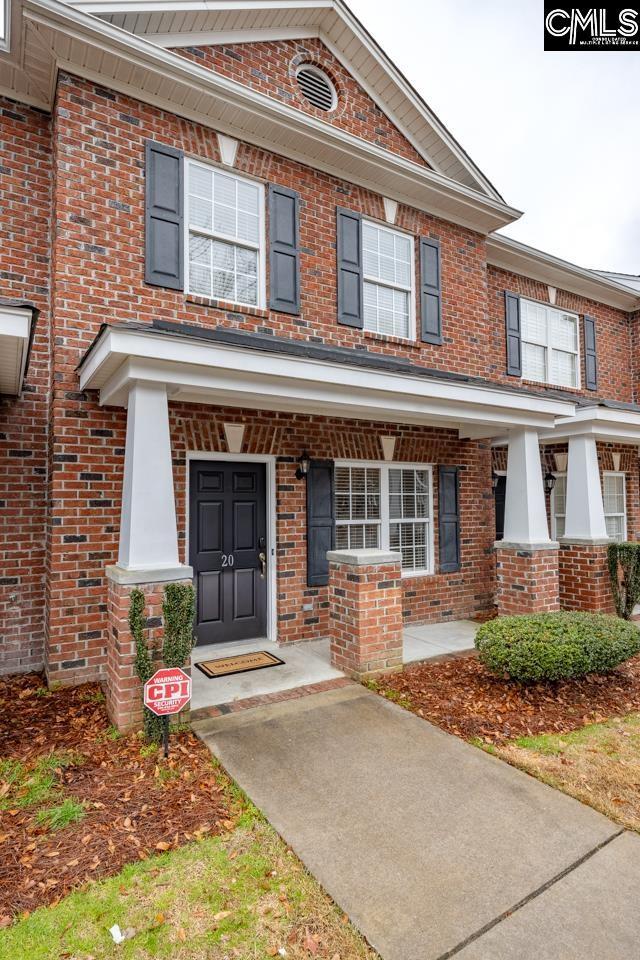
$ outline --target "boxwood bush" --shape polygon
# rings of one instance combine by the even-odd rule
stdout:
[[[632,623],[611,616],[582,612],[560,612],[556,613],[502,617],[483,624],[478,630],[475,642],[481,661],[492,673],[524,683],[557,680],[582,676],[589,673],[605,673],[640,651],[640,630]]]

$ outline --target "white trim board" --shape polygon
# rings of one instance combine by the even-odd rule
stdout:
[[[190,483],[190,465],[192,461],[212,461],[259,463],[266,464],[267,548],[269,557],[267,603],[267,639],[272,642],[277,642],[277,522],[276,479],[276,457],[272,455],[250,454],[187,450],[186,454],[185,473],[185,524],[184,555],[186,563],[189,557]]]

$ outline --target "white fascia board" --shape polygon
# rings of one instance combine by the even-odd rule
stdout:
[[[393,199],[484,233],[495,230],[519,218],[522,212],[494,198],[464,185],[252,89],[211,71],[153,43],[55,0],[24,0],[25,17],[31,22],[61,32],[62,36],[86,44],[99,55],[108,54],[122,58],[130,65],[164,79],[168,77],[246,112],[284,128],[289,135],[293,129],[309,140],[332,148],[336,160],[329,163],[316,163],[317,168],[338,177],[345,176],[341,171],[340,155],[347,155],[360,161],[363,173],[358,183],[389,197],[388,176],[392,173],[399,188]],[[142,86],[107,78],[82,63],[58,58],[58,67],[167,110],[176,110],[187,118],[211,127],[212,118],[185,109],[148,93]],[[315,151],[301,155],[277,142],[267,143],[257,138],[252,142],[308,164]],[[246,141],[246,132],[214,123],[215,129]],[[388,179],[386,185],[377,185],[376,179],[378,171]]]
[[[208,0],[68,0],[69,6],[95,15],[99,13],[146,13],[186,11],[198,11],[207,12],[213,8]],[[261,0],[258,6],[254,0],[229,0],[229,2],[215,2],[215,10],[229,11],[261,9],[287,10],[330,8],[334,6],[333,0]]]
[[[574,416],[558,419],[553,430],[543,432],[540,437],[541,443],[548,444],[565,441],[574,436],[589,435],[603,441],[640,445],[640,412],[604,407],[578,409]]]
[[[574,404],[555,399],[502,391],[483,386],[391,373],[332,362],[269,353],[246,348],[137,331],[108,328],[80,368],[80,389],[100,389],[102,404],[125,405],[130,382],[148,380],[167,384],[174,399],[191,399],[197,396],[200,402],[221,402],[221,398],[235,397],[235,403],[285,403],[288,409],[299,409],[302,402],[310,405],[312,412],[337,406],[359,419],[403,419],[407,422],[424,422],[430,418],[456,426],[462,423],[499,423],[502,430],[514,426],[530,425],[540,429],[552,427],[556,418],[574,413]]]
[[[640,296],[624,284],[609,279],[596,272],[581,267],[507,237],[493,234],[487,238],[487,261],[489,265],[522,275],[604,304],[628,311],[640,308]]]

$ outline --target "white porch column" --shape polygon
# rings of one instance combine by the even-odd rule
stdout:
[[[589,435],[569,437],[568,448],[565,530],[563,539],[596,542],[608,539],[605,520],[597,453],[596,439]]]
[[[118,566],[117,570],[127,581],[131,579],[141,582],[150,578],[139,574],[153,573],[152,579],[173,579],[190,575],[190,568],[180,565],[179,560],[166,386],[162,384],[136,383],[129,389],[123,492]]]
[[[558,546],[550,540],[548,527],[543,480],[537,431],[525,428],[512,432],[509,437],[505,508],[504,540],[496,545],[502,547],[511,544],[530,547]]]

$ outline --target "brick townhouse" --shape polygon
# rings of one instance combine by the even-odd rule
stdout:
[[[264,637],[279,644],[334,636],[336,663],[355,674],[398,665],[397,644],[377,641],[397,618],[422,623],[540,610],[611,608],[605,561],[608,540],[640,537],[640,400],[639,285],[635,278],[583,269],[496,233],[518,217],[341,0],[73,0],[13,0],[5,9],[0,46],[1,209],[0,325],[0,663],[3,672],[45,669],[50,682],[105,681],[111,713],[123,727],[134,721],[136,691],[126,619],[131,587],[143,586],[154,628],[163,584],[196,582],[198,644]],[[368,634],[364,599],[361,643],[351,648],[343,608],[352,586],[382,610]]]

